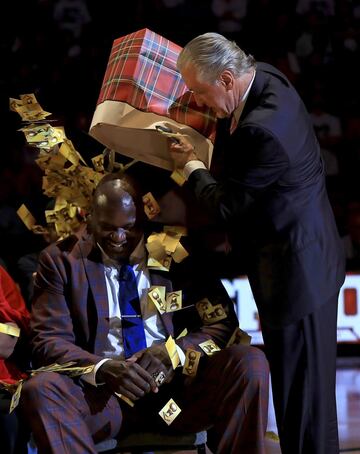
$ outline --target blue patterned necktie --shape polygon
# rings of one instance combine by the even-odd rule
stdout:
[[[143,321],[141,315],[140,304],[135,274],[131,266],[125,264],[121,266],[119,277],[119,301],[122,323],[123,342],[125,358],[129,357],[140,350],[146,348],[146,342]]]

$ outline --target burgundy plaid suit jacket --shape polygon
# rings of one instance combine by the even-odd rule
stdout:
[[[100,251],[94,247],[92,238],[79,239],[74,235],[58,243],[50,245],[40,254],[38,271],[36,277],[31,321],[33,357],[35,367],[56,362],[60,363],[75,361],[77,365],[95,364],[102,359],[101,353],[104,349],[109,329],[109,319],[107,293],[103,266]],[[233,305],[220,281],[215,281],[198,276],[185,279],[185,274],[180,272],[181,279],[176,283],[175,290],[183,289],[183,303],[187,308],[175,313],[162,314],[162,319],[168,335],[177,336],[185,326],[190,333],[176,342],[184,350],[190,347],[200,351],[198,344],[208,339],[213,339],[220,347],[224,347],[238,323]],[[226,319],[209,326],[201,326],[201,321],[193,304],[206,296],[214,304],[222,304],[228,315]],[[151,285],[165,285],[168,291],[172,291],[172,283],[169,278],[169,273],[150,272]]]

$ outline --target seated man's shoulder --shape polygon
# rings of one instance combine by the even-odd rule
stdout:
[[[71,252],[74,250],[75,246],[77,246],[80,240],[76,235],[71,235],[55,243],[56,246],[60,251],[65,252]]]
[[[52,257],[61,256],[71,256],[75,258],[79,258],[86,252],[90,251],[92,247],[92,243],[89,238],[85,237],[80,238],[76,235],[71,235],[67,237],[56,242],[51,244],[44,249],[42,255],[48,255]]]

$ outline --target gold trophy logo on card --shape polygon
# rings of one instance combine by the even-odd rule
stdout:
[[[174,420],[180,413],[181,411],[180,407],[177,405],[173,399],[170,399],[164,407],[160,410],[159,414],[164,421],[165,421],[167,425],[170,425]]]
[[[203,320],[205,312],[206,313],[211,312],[211,311],[213,307],[210,301],[206,298],[204,298],[195,304],[196,309],[198,312],[201,319]]]
[[[208,340],[199,344],[199,347],[204,351],[206,355],[211,356],[215,353],[221,350],[219,346],[211,339]]]
[[[181,291],[171,292],[166,295],[166,312],[173,312],[182,309],[182,291],[180,290]]]
[[[201,353],[195,350],[189,349],[186,350],[186,354],[185,363],[183,369],[183,374],[193,377],[196,375],[201,355]]]
[[[220,304],[213,306],[211,311],[207,312],[205,312],[202,319],[204,324],[210,325],[226,318],[227,318],[226,312],[225,311],[221,304]]]
[[[203,323],[207,325],[210,325],[226,318],[227,316],[226,312],[221,304],[214,305],[206,298],[205,298],[197,302],[195,306]]]
[[[154,197],[151,192],[147,192],[142,198],[142,200],[144,204],[144,209],[146,216],[150,219],[152,219],[159,214],[161,210],[159,205],[155,198]]]
[[[155,305],[160,314],[162,314],[166,312],[166,290],[165,286],[151,286],[148,292],[148,297],[151,302]]]

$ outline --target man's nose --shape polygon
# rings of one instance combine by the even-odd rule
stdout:
[[[118,229],[113,231],[110,235],[111,240],[117,243],[121,243],[126,241],[126,233],[124,229],[120,228]]]

